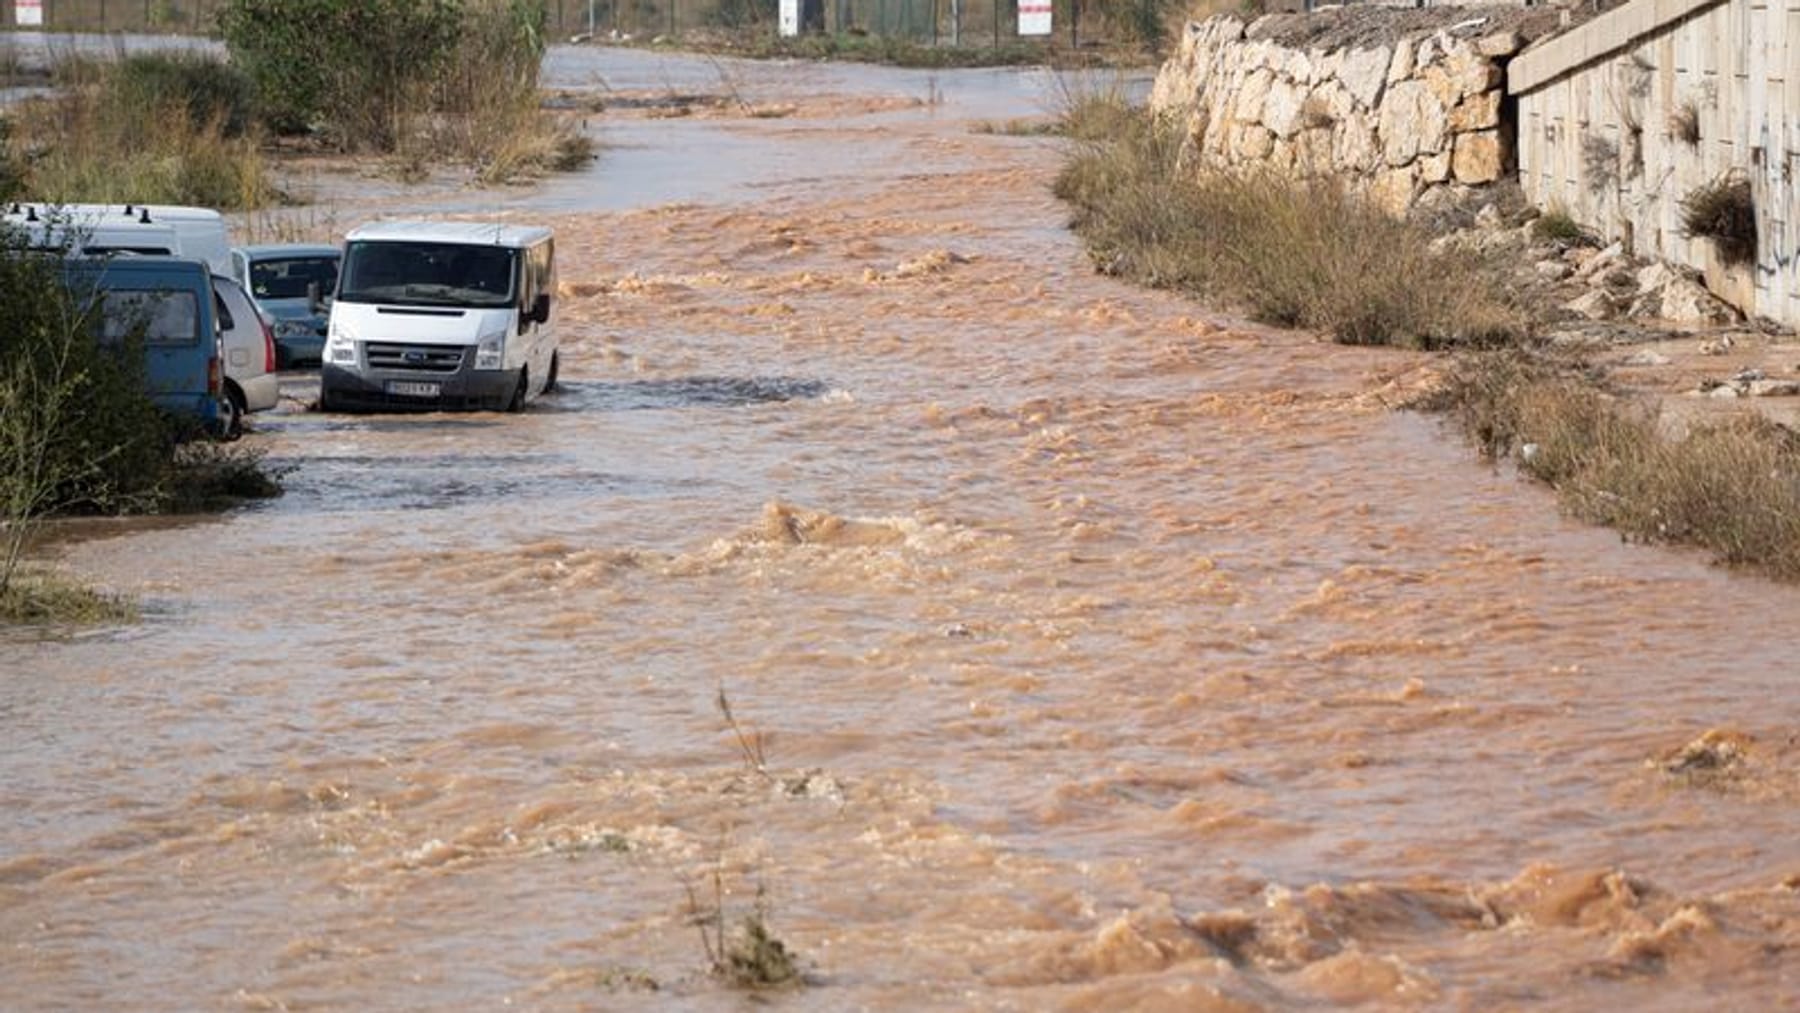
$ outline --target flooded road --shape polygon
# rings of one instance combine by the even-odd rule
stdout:
[[[977,119],[1040,114],[1057,99],[1041,76],[748,66],[643,54],[558,51],[551,74],[568,88],[715,88],[793,107],[778,118],[719,111],[677,121],[595,116],[608,150],[590,173],[532,190],[454,194],[439,208],[556,226],[566,391],[521,416],[346,417],[283,409],[252,438],[289,471],[286,497],[214,520],[100,532],[59,549],[61,564],[145,602],[139,627],[0,645],[0,1008],[192,1009],[741,1008],[750,1002],[709,975],[694,909],[756,913],[803,959],[810,985],[769,998],[780,1008],[1248,1009],[1365,1002],[1419,1007],[1778,1007],[1800,999],[1800,778],[1791,636],[1800,593],[1560,519],[1550,494],[1480,464],[1431,419],[1394,411],[1427,359],[1265,330],[1093,275],[1047,187],[1060,158],[1054,143],[974,132]]]

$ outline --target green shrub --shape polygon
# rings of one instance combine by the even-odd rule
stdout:
[[[185,107],[191,127],[198,131],[215,124],[224,137],[240,137],[252,131],[258,118],[254,83],[242,70],[209,54],[168,51],[127,54],[108,73],[110,113],[121,118],[137,119],[147,128],[157,123],[165,109],[176,106]]]
[[[101,348],[94,339],[94,308],[64,287],[58,258],[27,252],[22,232],[0,229],[0,332],[0,520],[5,521],[3,550],[0,554],[0,591],[8,585],[32,525],[47,514],[76,511],[107,512],[144,505],[158,494],[166,470],[168,437],[162,418],[145,392],[141,347],[128,346],[119,353]]]
[[[1552,207],[1532,222],[1531,232],[1534,238],[1541,241],[1578,242],[1586,237],[1585,230],[1565,211],[1556,207]]]
[[[132,601],[80,585],[52,572],[18,572],[0,588],[0,623],[40,625],[92,625],[133,622],[138,618],[138,610]]]
[[[465,7],[459,0],[230,0],[219,13],[219,28],[234,62],[244,68],[255,82],[271,125],[284,133],[325,129],[345,150],[395,151],[410,113],[424,108],[431,83],[454,53]]]

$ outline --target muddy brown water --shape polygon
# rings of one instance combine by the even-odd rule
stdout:
[[[1440,1008],[1770,1008],[1800,1001],[1800,830],[1792,637],[1800,593],[1559,518],[1550,494],[1479,462],[1432,419],[1392,410],[1427,360],[1268,330],[1094,275],[1046,186],[1060,158],[1054,142],[972,133],[970,119],[1043,110],[1030,79],[830,68],[828,99],[770,69],[731,65],[734,83],[796,104],[791,116],[594,122],[618,146],[588,174],[528,191],[450,194],[443,208],[554,224],[559,236],[566,391],[521,416],[326,417],[287,403],[251,439],[289,472],[286,497],[212,520],[72,532],[58,563],[144,601],[145,621],[123,630],[4,639],[0,710],[0,1008],[194,1009],[741,1008],[749,1001],[708,974],[695,910],[757,913],[799,957],[809,985],[767,999],[786,1008],[1247,1009],[1353,1003]],[[655,77],[658,59],[634,54],[586,72]],[[720,690],[764,761],[760,770],[718,709]],[[663,161],[641,200],[617,180]],[[670,57],[660,73],[703,76],[715,65]]]

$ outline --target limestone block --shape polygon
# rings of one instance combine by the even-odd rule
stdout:
[[[1283,79],[1277,79],[1270,86],[1265,100],[1261,122],[1278,137],[1285,139],[1293,137],[1302,127],[1302,111],[1307,92],[1306,86]]]
[[[1273,80],[1273,73],[1266,68],[1258,68],[1249,72],[1235,90],[1235,101],[1231,118],[1248,123],[1256,123],[1261,120],[1264,106]]]
[[[1404,39],[1396,44],[1388,69],[1386,80],[1390,86],[1413,75],[1415,67],[1415,45],[1409,40]]]
[[[1452,76],[1446,66],[1442,62],[1420,67],[1416,76],[1428,89],[1436,101],[1447,110],[1454,107],[1462,100],[1461,82]]]
[[[1360,173],[1372,172],[1382,164],[1383,158],[1373,114],[1360,110],[1354,110],[1334,124],[1332,158],[1337,168]]]
[[[1446,68],[1458,84],[1461,96],[1465,97],[1499,87],[1503,80],[1503,70],[1493,60],[1471,51],[1452,54],[1446,62]]]
[[[1310,84],[1311,77],[1313,73],[1309,57],[1304,51],[1296,50],[1288,50],[1280,66],[1282,73],[1290,80],[1302,85]]]
[[[1418,179],[1423,184],[1433,184],[1445,182],[1450,177],[1452,156],[1449,151],[1423,156],[1418,159]]]
[[[1315,83],[1335,81],[1339,78],[1344,54],[1340,48],[1327,51],[1316,51],[1311,59],[1314,70]]]
[[[1346,54],[1338,73],[1339,78],[1357,101],[1365,108],[1374,109],[1380,100],[1387,81],[1387,72],[1392,54],[1387,46],[1353,50]]]
[[[1312,91],[1308,101],[1315,119],[1306,126],[1319,126],[1316,118],[1321,116],[1328,119],[1333,124],[1344,122],[1356,109],[1355,101],[1346,88],[1336,79],[1322,81]]]
[[[1380,108],[1379,132],[1386,162],[1395,167],[1407,165],[1422,153],[1436,153],[1444,148],[1448,121],[1446,110],[1422,81],[1408,80],[1395,85]]]
[[[1368,195],[1377,205],[1396,215],[1403,214],[1410,207],[1415,194],[1415,179],[1412,167],[1386,170],[1375,176],[1369,186]]]
[[[1292,174],[1295,166],[1296,156],[1295,143],[1290,140],[1277,138],[1273,140],[1269,152],[1263,160],[1263,165],[1279,174],[1288,175]]]
[[[1234,124],[1234,139],[1230,158],[1235,162],[1262,161],[1271,154],[1275,138],[1272,132],[1257,124]]]
[[[1319,48],[1314,48],[1307,51],[1307,64],[1309,68],[1309,73],[1306,83],[1310,85],[1314,85],[1335,75],[1335,64],[1330,73],[1325,72],[1324,64],[1329,54],[1327,50]]]
[[[1487,130],[1457,135],[1454,148],[1453,169],[1457,181],[1466,184],[1478,184],[1492,182],[1500,178],[1504,168],[1505,153],[1498,130]]]
[[[1480,55],[1492,58],[1509,57],[1518,52],[1523,46],[1522,36],[1516,31],[1506,30],[1485,36],[1476,43],[1476,50]]]
[[[1304,130],[1295,138],[1295,172],[1299,175],[1310,177],[1336,176],[1338,168],[1334,161],[1334,131],[1330,128],[1313,128]]]
[[[1499,123],[1501,92],[1497,90],[1489,90],[1466,97],[1451,110],[1449,116],[1449,130],[1458,133],[1496,128]]]

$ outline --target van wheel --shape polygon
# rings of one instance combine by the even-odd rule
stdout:
[[[544,393],[550,393],[556,390],[559,376],[559,356],[558,352],[553,352],[549,365]]]
[[[235,441],[242,436],[246,402],[241,390],[235,383],[227,382],[225,390],[225,396],[220,399],[220,438],[225,441]]]
[[[524,411],[528,391],[529,379],[528,368],[522,366],[519,371],[518,380],[513,393],[506,406],[506,412],[517,413]]]

